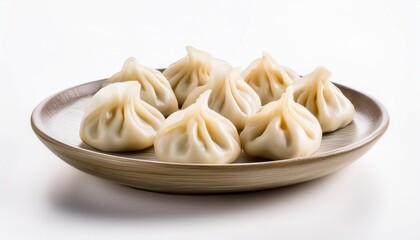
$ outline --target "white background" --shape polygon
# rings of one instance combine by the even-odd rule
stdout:
[[[67,1],[0,1],[0,133],[1,138],[0,205],[0,239],[123,239],[127,238],[150,239],[420,239],[420,161],[419,157],[420,91],[420,1],[414,1],[215,1]],[[30,128],[30,113],[39,102],[50,95],[68,87],[109,76],[119,70],[127,57],[134,56],[144,65],[152,67],[165,67],[185,55],[185,45],[192,45],[239,66],[245,67],[265,49],[281,63],[291,67],[300,74],[306,74],[318,65],[326,65],[333,73],[333,80],[370,94],[382,102],[388,108],[391,120],[388,131],[375,147],[359,160],[345,169],[322,179],[290,187],[251,193],[208,196],[188,196],[159,194],[123,187],[85,174],[64,163],[41,144]]]

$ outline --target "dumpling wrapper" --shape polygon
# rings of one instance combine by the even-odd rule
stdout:
[[[331,73],[329,70],[324,67],[317,67],[313,72],[303,77],[294,84],[295,89],[294,96],[296,102],[306,107],[318,120],[322,128],[323,132],[331,132],[344,127],[351,123],[353,119],[355,111],[354,107],[350,100],[330,81]]]
[[[209,90],[200,96],[194,104],[169,116],[157,133],[154,144],[155,152],[159,160],[167,162],[182,163],[209,164],[223,164],[235,162],[241,151],[239,136],[235,127],[230,121],[218,113],[210,109],[207,104],[211,91]]]
[[[303,106],[293,101],[293,87],[288,87],[286,91],[280,99],[269,103],[262,107],[260,111],[247,122],[244,129],[240,135],[242,147],[248,155],[270,159],[284,159],[308,156],[315,152],[320,147],[322,136],[322,132],[321,127],[316,118]]]
[[[175,62],[163,71],[163,75],[167,78],[177,98],[178,103],[180,108],[183,105],[185,100],[190,92],[196,88],[203,85],[207,83],[211,72],[215,67],[225,62],[221,60],[214,58],[208,53],[194,48],[190,46],[186,47],[187,52],[187,56]]]
[[[131,81],[136,80],[141,84],[141,99],[148,103],[157,109],[165,116],[167,116],[174,112],[178,110],[178,105],[176,97],[168,81],[161,72],[155,69],[145,67],[138,63],[138,61],[133,57],[129,57],[125,62],[121,71],[115,74],[108,79],[105,83],[105,85],[117,82]]]
[[[246,83],[248,83],[260,97],[262,105],[264,105],[272,101],[278,100],[282,95],[285,91],[287,87],[291,85],[296,80],[300,78],[294,71],[287,67],[279,64],[266,52],[263,52],[262,57],[255,60],[241,73]]]
[[[184,103],[183,108],[188,106],[195,102],[199,95],[208,90],[212,90],[210,95],[208,104],[210,108],[219,113],[230,120],[239,131],[243,129],[246,121],[252,116],[261,108],[261,104],[259,96],[255,92],[243,79],[240,74],[239,69],[233,69],[228,63],[217,67],[212,71],[208,83],[193,90],[188,96]]]
[[[90,146],[105,151],[115,152],[140,150],[152,146],[157,132],[159,128],[165,119],[163,115],[156,109],[141,99],[141,85],[136,81],[131,81],[120,83],[113,83],[99,90],[88,102],[80,128],[80,136],[81,140]]]

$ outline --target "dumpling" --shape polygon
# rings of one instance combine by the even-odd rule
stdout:
[[[247,122],[243,131],[241,132],[240,137],[243,149],[248,155],[271,159],[283,159],[308,156],[316,151],[320,146],[322,135],[321,126],[315,117],[303,106],[293,101],[293,87],[288,87],[286,91],[280,99],[269,103],[262,107],[260,111]]]
[[[305,76],[300,80],[295,82],[295,91],[294,96],[296,102],[301,104],[307,108],[318,120],[322,128],[323,132],[331,132],[346,126],[352,122],[355,110],[353,105],[335,85],[330,82],[331,73],[324,67],[318,67],[311,73]]]
[[[105,151],[115,152],[140,150],[152,146],[154,139],[159,128],[165,119],[163,115],[156,109],[144,101],[140,99],[141,93],[141,85],[136,81],[129,81],[121,83],[113,83],[99,90],[90,100],[86,108],[80,129],[80,134],[81,140],[90,146]]]
[[[213,58],[209,53],[196,49],[188,45],[186,48],[188,55],[183,58],[172,64],[166,69],[163,71],[163,75],[168,79],[173,90],[177,98],[179,106],[180,108],[182,106],[189,93],[194,89],[207,83],[210,74],[214,67],[224,62],[224,61]]]
[[[238,130],[242,130],[247,119],[255,114],[260,109],[261,105],[260,98],[250,86],[241,77],[239,69],[233,69],[229,64],[224,64],[217,67],[212,71],[208,83],[193,90],[188,96],[184,103],[183,108],[188,106],[195,102],[199,95],[207,90],[211,89],[212,91],[210,95],[208,104],[210,108],[227,118],[233,123]]]
[[[287,87],[292,84],[296,80],[300,78],[294,71],[287,67],[279,65],[267,52],[263,52],[263,56],[253,61],[242,73],[244,79],[255,91],[259,96],[261,100],[262,106],[272,101],[279,99],[284,92]]]
[[[158,158],[162,161],[179,163],[220,164],[231,163],[235,161],[239,155],[241,151],[239,136],[235,127],[229,120],[209,108],[207,104],[211,91],[209,90],[200,96],[194,104],[169,116],[159,130],[155,139],[154,144],[155,152]]]
[[[160,71],[140,65],[134,57],[129,57],[125,62],[121,71],[115,74],[108,79],[105,83],[105,85],[112,83],[136,80],[141,84],[141,99],[148,103],[157,109],[165,116],[167,116],[174,112],[178,110],[178,104],[174,93],[168,81]]]

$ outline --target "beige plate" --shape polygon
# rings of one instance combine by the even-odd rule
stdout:
[[[383,105],[368,96],[344,86],[337,85],[342,91],[354,104],[356,111],[353,123],[342,129],[328,134],[324,134],[320,149],[310,157],[271,161],[250,157],[242,154],[234,164],[209,165],[187,164],[179,164],[160,162],[156,159],[153,149],[148,149],[144,151],[123,153],[107,153],[92,148],[81,142],[78,133],[85,105],[89,98],[101,88],[103,79],[71,88],[54,95],[45,100],[37,106],[32,115],[31,121],[33,130],[42,142],[54,153],[69,164],[80,170],[90,174],[132,187],[155,191],[177,193],[211,193],[249,191],[284,186],[315,179],[329,174],[348,165],[360,157],[371,148],[387,129],[389,118],[386,110]]]

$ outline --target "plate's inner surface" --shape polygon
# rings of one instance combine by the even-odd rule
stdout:
[[[85,106],[94,93],[100,89],[101,85],[101,81],[98,81],[76,87],[65,91],[49,100],[46,104],[42,112],[42,128],[49,135],[57,140],[73,147],[92,150],[102,152],[90,147],[81,141],[79,135],[79,128],[83,115]],[[363,139],[375,130],[380,122],[376,118],[380,117],[380,110],[369,98],[362,94],[338,85],[344,94],[351,100],[355,107],[356,111],[353,122],[345,128],[323,135],[320,149],[312,155],[314,156],[326,153],[330,151],[335,151],[348,146],[354,144]],[[121,156],[137,159],[157,160],[152,147],[142,151],[118,153],[106,153],[110,155]],[[235,163],[243,163],[267,161],[269,160],[254,158],[242,153]]]

